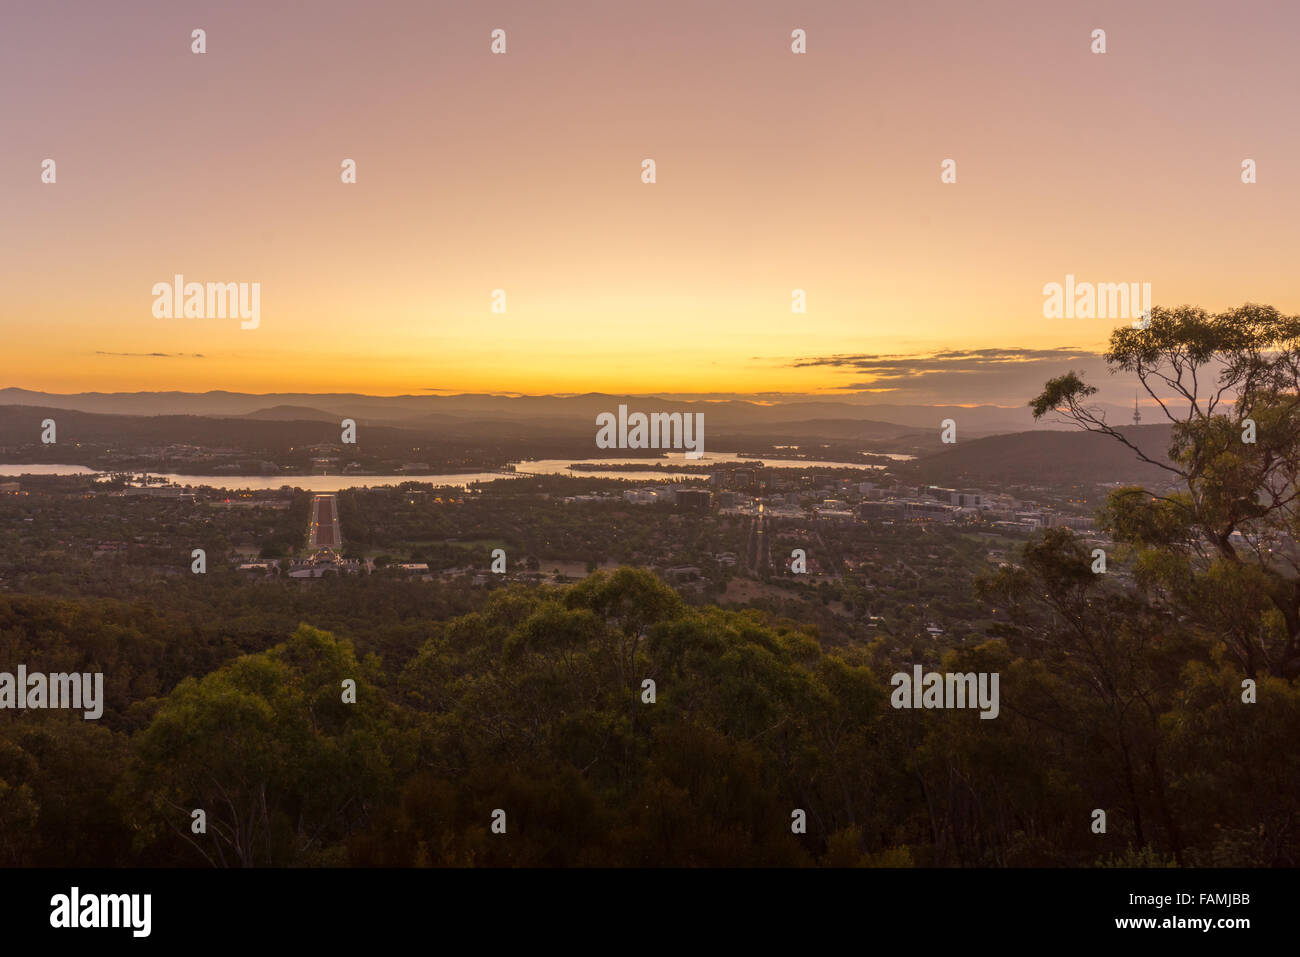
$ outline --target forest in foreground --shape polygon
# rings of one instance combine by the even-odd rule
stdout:
[[[935,661],[943,670],[1001,673],[1001,714],[985,721],[973,710],[897,710],[890,706],[890,652],[883,644],[823,653],[814,630],[751,612],[687,606],[651,573],[630,569],[594,575],[573,587],[500,589],[481,610],[430,624],[410,657],[389,661],[305,623],[266,650],[234,656],[206,673],[177,677],[174,623],[150,607],[119,601],[0,595],[0,653],[37,671],[104,670],[110,704],[99,722],[64,712],[0,712],[0,859],[5,865],[388,866],[641,865],[1089,866],[1106,864],[1259,866],[1295,864],[1300,849],[1294,825],[1300,770],[1291,745],[1300,729],[1300,692],[1287,680],[1260,674],[1257,704],[1242,705],[1240,673],[1210,641],[1156,611],[1088,591],[1099,583],[1063,572],[1080,561],[1074,537],[1062,529],[1030,550],[1021,570],[1045,596],[1025,606],[1005,634]],[[1080,602],[1086,620],[1051,625],[1053,601]],[[1096,808],[1108,811],[1105,835],[1089,827]],[[796,808],[806,812],[806,834],[791,831]],[[206,834],[192,833],[195,809],[205,812]],[[504,811],[505,834],[491,830],[497,810]],[[347,679],[356,682],[355,704],[344,702]]]

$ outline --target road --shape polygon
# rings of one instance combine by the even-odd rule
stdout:
[[[327,548],[337,552],[341,545],[341,532],[339,526],[335,496],[331,494],[314,495],[308,541],[308,551],[313,552]]]
[[[751,576],[758,577],[772,568],[771,544],[767,526],[768,522],[764,504],[759,502],[758,509],[751,521],[746,548],[746,570]]]

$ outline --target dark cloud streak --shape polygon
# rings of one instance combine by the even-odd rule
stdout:
[[[109,357],[134,358],[205,358],[205,354],[165,353],[160,352],[144,353],[134,353],[99,351],[97,350],[94,354],[98,356]]]
[[[1129,375],[1109,376],[1103,356],[1096,352],[1071,346],[1042,349],[1014,348],[948,349],[912,354],[846,354],[795,358],[787,365],[797,368],[820,368],[853,376],[852,381],[827,384],[834,393],[863,395],[886,393],[892,400],[931,404],[978,404],[1021,405],[1039,392],[1046,381],[1067,371],[1081,372],[1092,383],[1104,389],[1110,401],[1123,402],[1136,383]]]

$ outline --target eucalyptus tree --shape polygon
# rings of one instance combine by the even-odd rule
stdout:
[[[1049,381],[1030,405],[1036,419],[1054,413],[1085,430],[1105,435],[1130,448],[1139,459],[1163,470],[1170,478],[1165,488],[1125,487],[1112,492],[1103,513],[1116,540],[1136,547],[1138,579],[1152,594],[1220,640],[1244,673],[1252,678],[1261,672],[1293,680],[1300,672],[1300,509],[1297,502],[1300,449],[1300,317],[1284,315],[1271,306],[1248,304],[1213,315],[1197,307],[1153,308],[1149,321],[1113,331],[1104,359],[1112,371],[1133,374],[1168,423],[1168,445],[1163,454],[1142,441],[1149,430],[1123,428],[1107,421],[1104,411],[1089,402],[1098,390],[1072,371]]]

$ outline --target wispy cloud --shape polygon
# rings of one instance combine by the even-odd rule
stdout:
[[[144,353],[114,352],[100,351],[97,350],[94,354],[99,356],[110,357],[135,358],[205,358],[205,354],[167,353],[160,352]]]
[[[791,367],[801,368],[823,366],[851,370],[881,379],[901,379],[938,373],[1004,371],[1012,367],[1030,364],[1100,358],[1096,353],[1074,347],[1060,347],[1048,349],[994,348],[971,350],[945,350],[922,354],[855,354],[800,358],[789,363]]]
[[[1021,405],[1037,394],[1048,379],[1070,370],[1082,371],[1093,384],[1118,388],[1110,400],[1123,402],[1123,392],[1129,392],[1134,384],[1125,377],[1110,377],[1100,353],[1071,346],[1040,349],[1017,348],[948,349],[912,354],[842,354],[796,358],[786,364],[795,368],[824,368],[839,374],[840,381],[826,384],[828,389],[841,393],[888,394],[891,400],[932,403]]]

